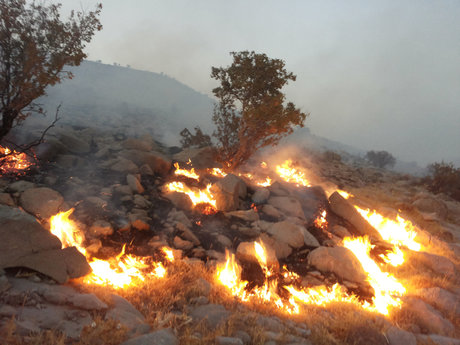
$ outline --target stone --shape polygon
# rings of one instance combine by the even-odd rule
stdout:
[[[350,203],[337,192],[334,192],[329,198],[330,206],[331,210],[337,215],[343,218],[353,225],[358,232],[361,236],[367,235],[373,238],[378,240],[382,240],[381,236],[358,212]]]
[[[181,232],[182,237],[187,240],[192,242],[195,246],[199,246],[200,245],[200,241],[196,235],[195,235],[191,229],[184,224],[180,222],[177,222],[176,225],[176,229],[180,232]]]
[[[144,197],[138,194],[135,194],[134,197],[134,204],[138,207],[145,209],[147,209],[151,206],[151,202],[149,201]]]
[[[120,156],[133,161],[136,165],[141,166],[147,164],[151,169],[155,173],[161,176],[166,176],[169,172],[171,168],[171,160],[167,157],[161,153],[154,151],[147,152],[143,151],[130,149],[131,150],[124,150],[120,152]]]
[[[10,284],[7,277],[5,275],[1,274],[0,275],[0,293],[6,291],[10,288],[11,285]]]
[[[407,331],[406,331],[394,326],[392,326],[387,330],[386,334],[387,340],[388,338],[389,345],[417,345],[417,341],[415,335]]]
[[[8,191],[12,192],[13,193],[17,193],[17,192],[21,193],[28,189],[35,188],[35,184],[31,182],[22,180],[11,183],[11,184],[8,185]]]
[[[174,247],[186,251],[184,250],[189,250],[193,248],[193,246],[194,246],[192,242],[184,240],[177,236],[175,236],[173,240]]]
[[[214,329],[229,318],[230,312],[225,309],[222,305],[216,304],[209,304],[205,305],[199,306],[191,310],[190,315],[195,323],[198,323],[204,320],[209,328]]]
[[[246,221],[250,222],[257,221],[260,219],[258,214],[255,210],[251,209],[247,210],[239,210],[230,212],[226,212],[225,215],[228,217],[233,217]]]
[[[154,172],[153,171],[150,167],[149,165],[145,164],[139,167],[139,173],[142,175],[150,176],[154,176]]]
[[[251,198],[253,202],[257,204],[261,204],[266,203],[270,195],[270,190],[267,188],[258,188],[254,193]]]
[[[78,308],[90,311],[93,310],[105,310],[108,308],[107,304],[106,304],[100,300],[97,296],[91,293],[87,293],[89,294],[75,294],[71,296],[68,300],[69,303]]]
[[[414,318],[417,325],[431,333],[434,333],[445,336],[451,336],[454,334],[455,328],[453,324],[449,321],[447,319],[443,318],[441,314],[428,304],[416,298],[412,297],[405,297],[403,300],[403,309],[409,310],[413,315]]]
[[[216,344],[217,345],[244,345],[242,339],[235,337],[229,337],[219,336],[215,338]]]
[[[268,199],[268,204],[274,207],[286,216],[291,216],[300,218],[305,220],[305,216],[300,203],[296,198],[287,196],[273,196]]]
[[[112,308],[108,310],[105,316],[105,320],[111,319],[115,320],[119,322],[125,327],[126,327],[131,334],[143,334],[149,331],[151,327],[147,324],[143,315],[128,301],[122,297],[114,294],[110,295],[111,304]]]
[[[60,142],[64,145],[69,152],[77,154],[86,154],[90,152],[91,148],[89,143],[83,140],[72,133],[68,132],[69,133],[62,133],[59,137]]]
[[[109,222],[102,220],[96,220],[92,225],[89,230],[91,235],[95,237],[99,237],[108,236],[112,235],[114,232],[114,230],[112,226]]]
[[[236,252],[236,256],[238,260],[251,262],[255,263],[259,263],[256,255],[255,248],[255,242],[241,242],[238,246]],[[270,246],[265,243],[262,243],[265,250],[265,253],[268,266],[274,268],[276,271],[279,267],[279,263],[276,255],[276,251]]]
[[[414,206],[420,211],[424,213],[433,213],[435,214],[442,219],[445,219],[448,215],[448,209],[445,203],[438,199],[437,199],[430,197],[423,197],[416,200],[412,203],[412,206]]]
[[[134,175],[130,174],[128,174],[126,178],[128,186],[130,187],[133,193],[137,193],[140,194],[144,193],[145,189],[144,188],[138,179]]]
[[[348,331],[347,344],[362,345],[370,345],[368,344],[377,345],[387,345],[387,341],[384,335],[375,329],[365,325],[353,327]]]
[[[192,223],[183,211],[177,211],[176,209],[172,209],[169,213],[168,215],[168,219],[172,219],[171,220],[183,223],[186,227],[190,228],[194,225]]]
[[[34,217],[18,209],[0,205],[0,243],[0,269],[11,267],[25,267],[47,275],[59,283],[64,283],[70,278],[77,278],[88,274],[91,270],[85,258],[77,249],[73,247],[61,249],[61,243],[58,238],[45,229],[38,223]]]
[[[0,318],[3,317],[11,318],[12,317],[17,315],[18,312],[15,307],[14,309],[12,306],[7,305],[4,305],[0,306]]]
[[[13,199],[9,193],[0,193],[0,204],[3,205],[11,206],[15,206],[15,203]]]
[[[340,238],[351,237],[352,237],[351,233],[345,227],[338,225],[334,225],[329,229],[331,233],[335,235]]]
[[[122,343],[121,345],[178,345],[179,341],[172,329],[168,328],[169,329],[164,329],[160,330],[140,336],[131,339]]]
[[[342,278],[359,284],[365,286],[367,285],[366,278],[367,280],[367,275],[363,269],[361,264],[351,251],[343,247],[320,247],[315,249],[308,254],[308,263],[322,272],[331,272]]]
[[[245,182],[240,178],[233,174],[229,174],[214,184],[212,186],[210,190],[216,200],[216,208],[220,211],[226,212],[233,211],[237,209],[239,205],[239,197],[245,198],[247,191],[247,187]]]
[[[150,230],[150,226],[148,222],[150,220],[145,217],[145,216],[138,214],[134,214],[132,213],[128,215],[128,218],[130,222],[132,228],[142,231],[145,231]]]
[[[292,252],[292,247],[291,247],[287,244],[283,242],[280,242],[276,240],[267,234],[263,232],[260,236],[261,241],[267,246],[268,246],[274,249],[276,254],[277,259],[280,260],[286,259]]]
[[[412,258],[420,262],[435,272],[445,275],[449,277],[452,277],[456,275],[456,269],[454,264],[448,258],[434,254],[424,252],[406,251],[408,258]]]
[[[167,192],[163,194],[165,198],[171,201],[172,204],[176,207],[183,210],[190,211],[194,208],[192,201],[189,196],[183,193],[181,193],[173,191],[172,192],[168,191]]]
[[[141,151],[147,151],[145,152],[151,151],[154,147],[152,140],[144,140],[136,138],[128,138],[124,141],[123,141],[121,145],[126,149],[131,149]]]
[[[418,334],[417,334],[416,338],[422,342],[423,344],[444,345],[460,345],[460,339],[447,337],[439,335],[433,334],[426,335]]]
[[[460,300],[458,296],[444,289],[437,287],[433,287],[429,288],[422,288],[415,291],[415,295],[421,298],[433,306],[437,309],[441,311],[446,315],[451,315],[455,317],[460,318]]]
[[[222,245],[222,247],[226,248],[230,248],[232,245],[232,241],[226,236],[221,234],[217,234],[216,239],[216,241]]]
[[[137,165],[132,161],[123,157],[119,157],[114,160],[110,166],[110,170],[122,173],[129,173],[134,174],[139,172],[139,169]]]
[[[174,160],[180,163],[186,163],[190,160],[192,162],[192,166],[196,169],[206,169],[214,166],[215,164],[213,151],[211,147],[206,147],[202,148],[189,148],[185,149],[180,152],[175,154],[173,157]]]
[[[278,219],[282,217],[282,215],[280,211],[271,205],[268,204],[264,204],[262,207],[262,212],[268,216],[272,218]]]
[[[292,223],[287,221],[283,221],[272,224],[268,229],[267,232],[277,241],[285,243],[294,248],[299,248],[306,244],[313,247],[319,247],[319,242],[303,227]]]
[[[21,194],[20,199],[20,203],[23,208],[28,212],[34,215],[43,219],[49,218],[54,215],[58,213],[60,206],[64,203],[64,198],[57,192],[49,188],[45,187],[41,187],[39,188],[31,188],[26,190]]]

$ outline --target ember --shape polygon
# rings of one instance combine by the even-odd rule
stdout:
[[[21,152],[12,151],[8,148],[0,146],[0,174],[4,174],[11,173],[17,174],[29,168],[33,164],[25,153]]]

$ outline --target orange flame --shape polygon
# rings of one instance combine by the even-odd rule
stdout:
[[[314,224],[315,226],[319,228],[324,229],[328,226],[328,223],[326,219],[326,210],[323,210],[319,216],[315,219]]]
[[[208,169],[207,171],[212,175],[218,177],[223,177],[227,176],[227,172],[226,174],[222,169],[218,168],[214,168],[212,169]]]
[[[174,172],[175,175],[179,175],[198,180],[200,179],[200,176],[195,172],[194,168],[192,168],[189,170],[180,168],[178,163],[177,162],[173,164],[176,170]]]
[[[345,191],[341,190],[337,190],[338,193],[345,199],[350,199],[348,198],[353,197],[355,196]]]
[[[206,189],[191,188],[187,186],[181,182],[174,181],[174,182],[169,183],[165,186],[169,191],[173,191],[181,193],[188,195],[192,202],[194,206],[201,204],[209,204],[212,208],[206,212],[211,212],[216,210],[216,200],[209,189],[213,186],[210,184],[207,185]]]
[[[272,179],[268,177],[267,176],[265,180],[256,182],[257,185],[259,186],[266,187],[271,186],[272,182]]]
[[[144,281],[147,276],[161,278],[166,275],[166,270],[161,263],[154,262],[150,264],[143,258],[132,255],[125,254],[125,246],[123,246],[121,253],[117,256],[106,261],[103,260],[90,258],[86,250],[83,246],[84,236],[74,221],[69,218],[73,211],[71,208],[69,211],[60,213],[50,218],[50,231],[61,240],[63,248],[75,246],[86,257],[93,272],[83,278],[83,282],[90,284],[105,285],[110,285],[116,288],[121,288],[138,284],[140,281]]]
[[[282,165],[276,165],[276,171],[281,178],[287,182],[294,183],[298,186],[302,185],[303,186],[310,187],[310,183],[305,176],[305,172],[299,170],[293,166],[293,163],[290,159],[285,161]]]
[[[8,148],[0,146],[0,174],[11,173],[17,173],[30,167],[33,163],[29,159],[25,153],[17,152],[14,150],[12,151]]]

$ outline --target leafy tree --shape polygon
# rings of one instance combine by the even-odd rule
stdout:
[[[186,128],[179,133],[182,137],[181,141],[180,141],[183,148],[195,147],[200,148],[207,146],[211,146],[212,145],[210,136],[203,133],[200,127],[196,125],[195,130],[195,134],[193,134]]]
[[[368,151],[366,154],[366,159],[373,165],[379,168],[384,168],[387,166],[393,167],[396,162],[396,160],[394,156],[388,152],[386,151]]]
[[[279,59],[272,59],[263,54],[257,54],[253,52],[244,51],[240,52],[231,52],[234,61],[230,66],[223,68],[212,67],[211,77],[219,81],[220,86],[212,90],[219,102],[214,106],[213,121],[217,127],[213,135],[217,140],[217,157],[231,169],[235,168],[248,160],[251,155],[259,149],[266,146],[277,144],[281,138],[292,133],[296,125],[302,127],[307,115],[299,110],[291,101],[285,104],[285,95],[280,91],[290,80],[295,81],[297,77],[286,70],[284,61]]]
[[[434,193],[444,193],[450,196],[455,199],[460,201],[460,168],[455,168],[452,163],[447,163],[443,162],[439,163],[438,162],[428,165],[428,169],[430,176],[426,178],[424,182],[426,183],[428,190]]]
[[[0,112],[1,116],[0,131],[0,140],[4,138],[13,127],[19,124],[33,112],[43,113],[43,109],[34,101],[45,94],[46,87],[59,83],[63,79],[72,77],[71,71],[64,71],[64,66],[78,66],[86,56],[83,50],[94,34],[102,28],[99,18],[102,7],[99,3],[93,12],[72,12],[66,21],[61,21],[60,10],[61,4],[47,4],[43,2],[20,0],[0,0]]]

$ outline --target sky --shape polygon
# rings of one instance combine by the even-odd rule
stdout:
[[[88,59],[131,66],[133,68],[166,74],[202,93],[212,96],[212,88],[216,86],[216,81],[210,78],[211,66],[228,66],[231,62],[230,51],[252,50],[285,60],[288,70],[297,75],[297,79],[285,88],[287,98],[310,115],[305,124],[315,134],[366,150],[385,150],[408,162],[416,161],[421,165],[440,160],[460,162],[460,1],[456,0],[359,0],[316,0],[290,0],[286,1],[258,0],[108,0],[103,2],[101,21],[104,27],[87,47]],[[93,10],[96,0],[61,0],[64,12],[74,9]]]

